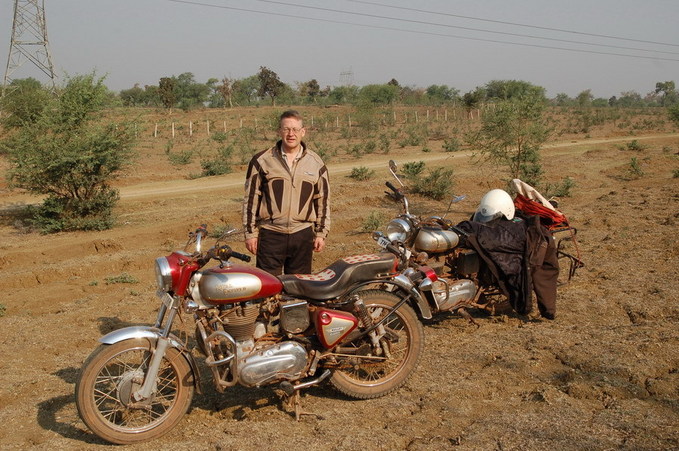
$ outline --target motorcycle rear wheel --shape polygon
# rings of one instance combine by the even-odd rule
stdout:
[[[117,444],[132,444],[154,439],[168,432],[180,421],[190,406],[194,390],[194,382],[191,368],[185,357],[175,348],[168,348],[159,369],[156,390],[147,402],[135,402],[131,395],[141,387],[147,367],[155,347],[148,339],[129,339],[110,345],[100,345],[88,358],[84,364],[75,387],[77,409],[82,420],[96,435],[105,440]]]
[[[351,358],[334,371],[330,381],[332,386],[346,395],[358,399],[369,399],[383,396],[395,390],[404,383],[416,367],[424,347],[424,330],[414,311],[407,305],[403,305],[397,310],[392,310],[400,299],[394,294],[379,290],[369,290],[358,293],[375,322],[385,316],[389,316],[383,324],[395,339],[387,339],[391,357],[385,360],[375,360],[361,357]],[[370,340],[368,336],[346,345],[356,348],[357,352],[361,349],[370,349]],[[367,353],[365,357],[375,357]]]

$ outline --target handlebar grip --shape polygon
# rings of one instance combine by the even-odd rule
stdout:
[[[251,261],[251,257],[249,255],[243,254],[232,250],[231,255],[234,257],[240,260],[245,262],[249,262]]]
[[[389,188],[396,193],[399,193],[398,189],[389,181],[385,182],[385,184],[388,188]]]

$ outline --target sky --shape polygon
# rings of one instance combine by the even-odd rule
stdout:
[[[400,85],[424,89],[431,85],[446,85],[465,93],[492,80],[523,80],[545,88],[550,99],[561,92],[573,97],[588,88],[595,97],[609,98],[631,90],[643,95],[654,91],[656,82],[673,80],[679,84],[679,0],[417,0],[198,0],[44,0],[49,47],[56,75],[63,81],[64,77],[93,73],[106,77],[104,83],[115,92],[135,86],[157,85],[160,78],[190,72],[200,84],[211,78],[244,78],[256,74],[262,65],[270,69],[291,86],[314,79],[322,86],[382,84],[396,78]],[[0,57],[4,78],[11,43],[14,0],[0,0]],[[46,82],[46,78],[29,60],[11,74],[13,79],[33,77]]]

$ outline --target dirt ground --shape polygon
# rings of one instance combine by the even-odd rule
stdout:
[[[387,450],[658,450],[679,449],[679,239],[679,177],[679,135],[669,132],[632,136],[601,132],[597,136],[563,137],[543,148],[543,168],[554,180],[570,176],[577,182],[571,197],[560,198],[560,207],[577,229],[584,266],[570,283],[559,288],[557,320],[549,321],[511,314],[492,316],[475,314],[478,328],[459,316],[443,315],[425,324],[426,348],[418,368],[402,388],[384,398],[362,401],[349,400],[324,386],[306,390],[302,400],[304,408],[323,417],[304,416],[298,423],[281,405],[275,390],[235,388],[220,396],[206,376],[203,395],[195,395],[191,409],[176,429],[158,440],[128,449],[231,450],[343,450],[364,449]],[[79,367],[104,333],[128,325],[152,323],[157,307],[153,269],[154,259],[183,246],[188,232],[204,221],[212,228],[225,224],[238,225],[243,177],[242,167],[227,176],[193,179],[163,161],[162,151],[150,152],[119,183],[122,198],[117,210],[119,225],[109,231],[68,233],[45,236],[24,232],[16,226],[18,208],[37,199],[20,192],[0,189],[0,280],[3,314],[0,318],[0,449],[113,449],[88,431],[76,414],[73,391]],[[404,148],[355,160],[336,158],[329,161],[333,196],[333,226],[326,250],[316,256],[315,269],[321,269],[337,258],[376,249],[368,234],[362,231],[366,216],[377,213],[386,222],[398,209],[383,196],[389,158],[400,162],[425,160],[428,167],[445,166],[455,169],[455,194],[468,194],[467,200],[455,205],[448,217],[463,220],[471,214],[483,193],[499,183],[492,170],[471,165],[467,153]],[[448,204],[411,197],[411,208],[417,214],[443,214]],[[369,181],[356,182],[346,176],[358,165],[376,170]],[[125,273],[138,283],[115,283]],[[641,150],[625,145],[636,139]],[[632,157],[638,164],[636,175],[631,170]],[[245,252],[242,242],[235,242],[234,249]]]

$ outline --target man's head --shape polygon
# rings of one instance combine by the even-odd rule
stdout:
[[[282,139],[283,150],[287,151],[296,149],[300,146],[302,139],[305,135],[306,131],[303,125],[303,120],[301,114],[294,110],[288,110],[281,114],[279,122],[279,134]]]

